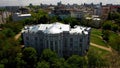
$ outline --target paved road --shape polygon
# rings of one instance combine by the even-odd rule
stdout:
[[[90,44],[91,46],[95,46],[96,47],[107,51],[112,52],[112,51],[111,47],[107,47],[95,44],[91,42]]]

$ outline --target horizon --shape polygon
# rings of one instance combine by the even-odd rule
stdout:
[[[12,1],[8,0],[0,0],[1,2],[0,1],[0,6],[28,6],[30,3],[34,5],[40,5],[42,2],[42,4],[46,4],[50,5],[50,4],[54,5],[58,5],[56,4],[61,1],[63,5],[64,4],[69,4],[67,3],[72,4],[76,4],[80,5],[86,3],[87,4],[91,4],[91,3],[95,4],[99,4],[101,1],[103,5],[109,4],[113,4],[118,5],[120,4],[120,1],[118,0],[108,0],[110,1],[106,0],[101,0],[103,1],[97,0],[81,0],[83,1],[77,0],[48,0],[50,1],[44,0],[23,0],[25,1],[21,0],[10,0]]]

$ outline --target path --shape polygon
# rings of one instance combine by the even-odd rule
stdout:
[[[107,51],[112,52],[112,51],[111,47],[107,48],[109,47],[105,47],[100,45],[95,44],[91,42],[90,44],[91,46],[95,46],[96,47]]]
[[[15,40],[18,40],[21,35],[21,32],[20,32],[16,35],[15,35],[14,39],[15,37]]]

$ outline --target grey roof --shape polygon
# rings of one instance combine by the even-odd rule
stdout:
[[[80,26],[75,26],[74,28],[70,28],[70,25],[68,24],[64,24],[57,22],[50,24],[42,24],[30,26],[25,26],[24,30],[22,31],[24,32],[28,32],[28,31],[32,33],[32,32],[36,32],[41,31],[48,34],[58,34],[64,32],[62,31],[66,31],[72,34],[77,33],[78,34],[79,33],[80,34],[85,33],[83,34],[88,34],[88,30],[90,30],[90,28],[88,28]]]

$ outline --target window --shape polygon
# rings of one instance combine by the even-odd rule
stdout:
[[[82,43],[79,43],[79,46],[82,47]]]
[[[37,37],[35,37],[35,41],[37,41]]]
[[[64,42],[64,47],[67,47],[67,39],[65,37]]]
[[[80,38],[79,41],[82,42],[82,38]]]
[[[55,46],[57,46],[57,41],[55,41]]]
[[[55,41],[55,49],[58,54],[58,48],[57,41]]]
[[[50,49],[53,50],[53,41],[50,41]]]
[[[73,48],[73,44],[74,43],[70,42],[70,48]]]
[[[46,48],[49,48],[48,39],[46,42]]]
[[[26,40],[29,40],[29,37],[26,37]]]
[[[73,42],[73,38],[70,38],[70,42]]]

